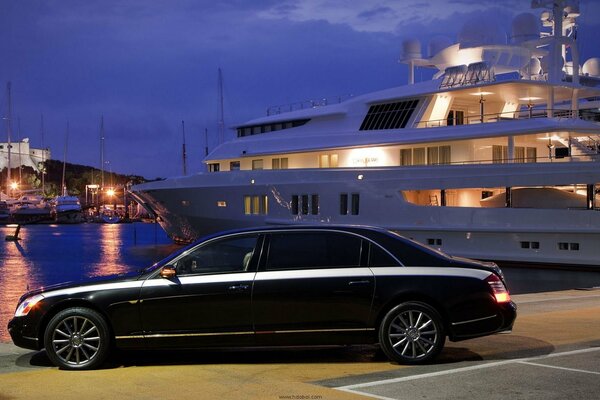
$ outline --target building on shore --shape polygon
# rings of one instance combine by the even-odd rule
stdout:
[[[17,168],[20,166],[27,167],[31,167],[36,171],[40,171],[43,162],[47,160],[51,159],[51,153],[49,149],[30,148],[29,138],[24,138],[20,141],[12,142],[10,144],[10,164],[11,168]],[[6,142],[0,142],[0,170],[7,168],[9,164],[8,160],[9,154],[9,144]]]

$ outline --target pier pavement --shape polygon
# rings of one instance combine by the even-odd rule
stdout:
[[[513,332],[455,343],[449,342],[437,361],[430,365],[410,367],[389,363],[375,346],[359,346],[313,349],[301,349],[118,353],[103,369],[95,371],[61,371],[51,365],[43,352],[33,352],[17,348],[8,343],[0,344],[0,400],[41,399],[216,399],[450,399],[600,399],[600,289],[540,293],[512,296],[520,308]]]

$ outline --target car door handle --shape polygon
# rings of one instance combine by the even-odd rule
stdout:
[[[359,281],[351,281],[347,284],[349,284],[349,286],[366,285],[371,283],[371,281],[369,280],[361,280]]]
[[[249,289],[249,285],[243,284],[239,284],[241,285],[233,285],[228,287],[228,290],[233,291],[244,291],[248,289]]]

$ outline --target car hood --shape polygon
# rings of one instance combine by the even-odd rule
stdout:
[[[142,273],[135,271],[125,273],[88,278],[81,281],[70,281],[47,286],[42,287],[29,291],[22,296],[19,302],[23,301],[26,298],[35,295],[62,289],[68,289],[74,287],[83,287],[100,283],[108,283],[125,281],[136,280],[141,276]]]

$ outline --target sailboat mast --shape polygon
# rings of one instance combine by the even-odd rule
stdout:
[[[224,143],[224,103],[223,86],[223,82],[222,71],[220,67],[218,69],[218,78],[219,100],[219,119],[218,126],[219,144]]]
[[[182,148],[183,174],[184,176],[187,175],[187,167],[186,162],[187,164],[186,156],[187,158],[186,151],[185,133],[185,129],[184,122],[182,119],[182,127],[183,143]]]
[[[101,116],[100,137],[100,155],[101,183],[101,190],[103,190],[105,185],[104,178],[104,122],[103,115]]]
[[[17,136],[18,144],[18,149],[19,169],[19,185],[23,184],[22,183],[22,158],[21,145],[22,141],[21,130],[21,123],[20,118],[21,117],[17,116],[18,130]]]
[[[66,166],[67,150],[68,146],[69,130],[69,123],[67,120],[67,125],[65,138],[64,153],[63,159],[62,180],[61,179],[62,194],[63,196],[67,196],[67,191],[65,179],[66,173]]]
[[[44,118],[42,113],[41,115],[41,136],[42,158],[42,169],[41,173],[42,187],[42,193],[45,194],[45,158],[44,137]]]
[[[11,84],[10,80],[7,84],[8,113],[7,118],[7,130],[8,152],[7,175],[7,194],[10,193],[11,187],[11,133],[12,125],[11,127],[12,112],[11,89]]]

